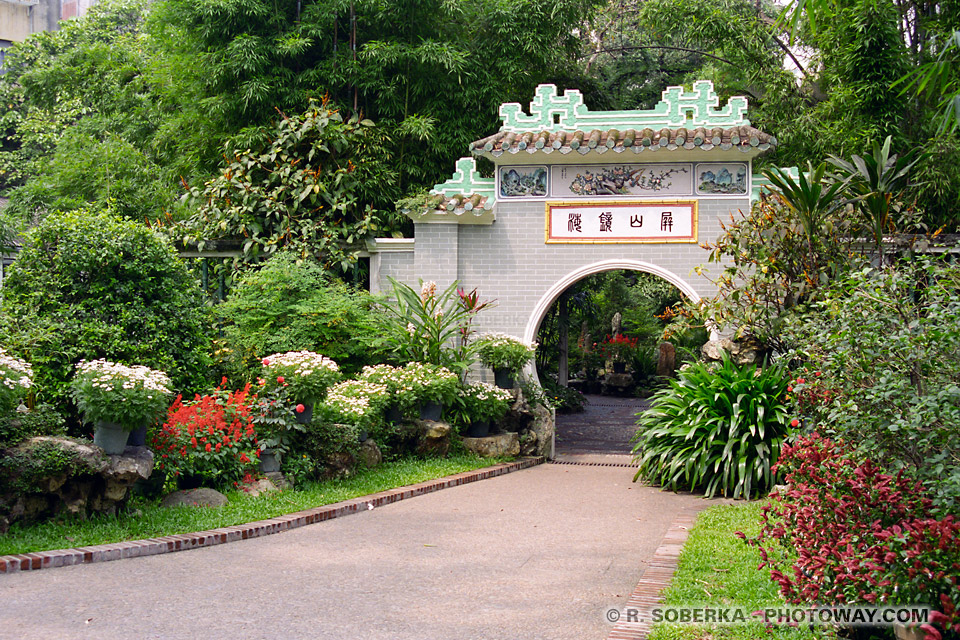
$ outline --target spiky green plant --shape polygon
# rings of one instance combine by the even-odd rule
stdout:
[[[748,498],[768,491],[775,482],[771,467],[775,464],[785,437],[790,433],[790,421],[786,401],[788,378],[780,367],[738,366],[727,357],[717,367],[698,363],[681,371],[678,377],[654,396],[651,408],[640,414],[633,452],[639,468],[635,476],[674,490],[683,488],[703,492],[708,498],[717,495]]]

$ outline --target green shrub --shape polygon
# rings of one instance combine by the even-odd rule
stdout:
[[[262,358],[272,353],[308,350],[322,353],[337,362],[348,374],[358,371],[363,365],[378,362],[383,349],[376,313],[373,309],[374,298],[365,292],[355,291],[343,283],[329,278],[320,265],[311,260],[303,260],[291,253],[283,252],[270,259],[260,269],[248,272],[235,286],[226,302],[217,308],[223,327],[227,351],[228,377],[251,381],[260,369]]]
[[[805,363],[794,384],[792,399],[810,427],[827,436],[838,437],[856,445],[861,453],[884,464],[886,471],[904,470],[924,483],[938,506],[954,512],[960,503],[960,448],[956,437],[960,411],[960,267],[932,259],[920,258],[881,269],[866,266],[832,285],[822,302],[813,306],[811,320],[791,325],[787,336],[797,346],[792,355]]]
[[[168,241],[140,224],[118,218],[106,212],[86,211],[49,215],[28,237],[4,284],[4,309],[12,318],[12,326],[5,329],[11,350],[26,357],[34,366],[37,395],[46,402],[65,407],[75,422],[76,414],[67,386],[77,362],[102,358],[129,364],[140,364],[168,372],[174,387],[188,392],[201,388],[208,371],[210,346],[205,310],[196,285]]]
[[[679,372],[678,379],[669,381],[669,386],[654,394],[651,408],[639,415],[634,451],[639,467],[636,476],[672,489],[684,488],[703,492],[708,498],[720,492],[726,496],[747,498],[768,491],[775,482],[771,467],[776,463],[782,443],[789,431],[786,399],[788,379],[780,368],[739,367],[726,357],[716,368],[698,362]]]
[[[346,466],[351,467],[355,465],[360,446],[357,428],[351,425],[338,424],[316,419],[304,433],[300,433],[293,451],[284,461],[285,465],[289,465],[298,475],[302,474],[305,479],[319,479],[326,475],[328,466]]]
[[[0,446],[7,446],[14,445],[24,440],[37,436],[45,436],[62,435],[66,433],[64,417],[50,405],[42,404],[25,413],[15,412],[0,415]]]
[[[544,376],[542,380],[543,386],[543,390],[551,405],[556,408],[558,413],[578,413],[583,411],[587,401],[584,395],[579,391],[573,388],[560,386],[555,380],[548,376]]]

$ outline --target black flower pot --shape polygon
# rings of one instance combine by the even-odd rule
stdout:
[[[421,420],[439,421],[442,414],[443,405],[440,403],[429,401],[420,405],[420,416]]]
[[[474,438],[487,437],[490,431],[490,424],[489,420],[479,420],[471,423],[467,430],[466,435],[468,437]]]
[[[515,387],[515,372],[510,369],[502,369],[498,368],[494,370],[494,377],[496,386],[504,389],[511,390]]]

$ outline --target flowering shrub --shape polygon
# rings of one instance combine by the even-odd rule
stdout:
[[[638,341],[637,337],[632,339],[623,334],[618,334],[612,337],[608,335],[600,346],[601,352],[605,358],[609,358],[615,362],[627,362],[631,360],[637,348]]]
[[[179,395],[169,409],[167,419],[159,431],[153,434],[150,443],[158,461],[156,467],[170,478],[185,475],[200,476],[206,480],[222,485],[238,481],[246,474],[256,472],[259,454],[257,435],[251,419],[249,384],[243,390],[228,392],[218,389],[211,395],[197,396],[193,402],[185,404]]]
[[[435,402],[443,404],[449,404],[456,398],[459,386],[459,379],[457,375],[445,367],[417,362],[410,362],[404,368],[404,372],[407,383],[414,391],[419,402]]]
[[[306,409],[302,403],[296,403],[290,398],[288,387],[274,385],[269,387],[261,377],[259,392],[250,400],[250,416],[256,432],[260,451],[271,449],[282,460],[293,444],[297,432],[303,432],[306,427],[297,420],[297,415],[303,413]],[[225,386],[228,379],[224,378],[221,386]]]
[[[77,365],[75,375],[70,385],[70,390],[77,405],[87,422],[96,422],[100,421],[116,423],[129,430],[151,423],[160,417],[168,405],[171,392],[169,378],[162,372],[143,366],[128,366],[100,359],[93,361],[82,361]]]
[[[410,409],[419,403],[418,393],[419,389],[411,378],[410,372],[406,369],[384,364],[372,366],[364,367],[359,377],[360,380],[383,385],[387,388],[389,397],[387,404],[393,404],[402,410]]]
[[[329,387],[339,379],[340,375],[338,366],[334,361],[319,354],[309,351],[297,351],[270,355],[262,360],[267,387],[286,386],[291,397],[299,402],[310,402],[321,400]]]
[[[390,394],[386,385],[361,379],[341,382],[330,388],[322,407],[328,412],[327,417],[336,422],[365,426],[369,426],[377,420],[381,411],[390,398]]]
[[[932,501],[923,493],[921,485],[900,474],[893,476],[882,473],[870,460],[857,461],[845,445],[814,434],[782,448],[780,463],[790,490],[770,496],[775,499],[765,507],[760,537],[750,542],[759,545],[763,562],[789,603],[898,604],[925,604],[938,611],[932,621],[960,632],[960,616],[955,608],[960,601],[960,523],[952,515],[937,519],[931,515]],[[941,638],[938,629],[924,624],[928,638]]]
[[[475,290],[468,294],[458,287],[457,281],[438,294],[436,282],[422,282],[419,293],[408,285],[391,279],[395,301],[385,306],[390,318],[388,341],[402,359],[452,368],[459,373],[464,373],[475,360],[473,345],[469,340],[471,331],[470,326],[476,314],[491,303],[481,302]]]
[[[504,416],[513,400],[513,396],[509,391],[484,382],[478,382],[462,387],[459,391],[459,396],[464,408],[465,416],[471,421],[478,421],[487,420],[496,421]]]
[[[533,358],[537,347],[537,343],[527,344],[519,338],[502,333],[488,333],[481,336],[476,343],[477,352],[482,363],[494,369],[506,369],[512,371],[519,371]]]
[[[7,411],[13,408],[20,397],[30,390],[33,383],[33,373],[31,365],[27,362],[8,354],[4,349],[0,348],[0,411]]]

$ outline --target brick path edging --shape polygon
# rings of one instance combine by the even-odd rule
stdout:
[[[661,592],[668,587],[677,568],[680,553],[699,512],[710,505],[704,505],[686,509],[674,520],[632,594],[620,611],[620,617],[607,636],[607,640],[646,640],[650,632],[653,609],[663,603]],[[627,620],[626,609],[638,610],[637,622]]]
[[[364,511],[413,497],[506,474],[543,463],[544,457],[531,457],[384,491],[366,496],[297,512],[265,520],[205,531],[109,544],[22,554],[0,556],[0,574],[21,571],[34,571],[42,569],[169,553],[211,546],[268,535]]]

